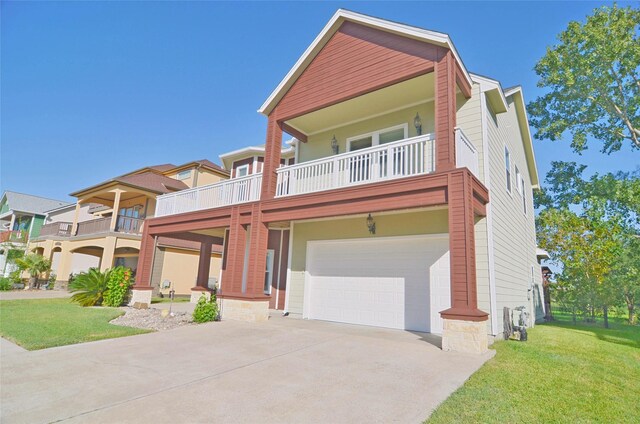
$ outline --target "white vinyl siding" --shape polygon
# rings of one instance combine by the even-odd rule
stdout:
[[[502,187],[509,187],[507,180],[511,175],[506,172],[506,152],[509,152],[509,166],[517,165],[527,188],[531,186],[531,177],[525,159],[525,154],[514,103],[509,101],[507,112],[496,115],[488,112],[486,122],[488,133],[490,154],[489,158],[492,187],[490,191],[493,225],[494,253],[495,269],[497,312],[501,319],[503,307],[514,308],[518,306],[526,306],[528,311],[539,318],[542,311],[542,289],[540,271],[531,276],[531,266],[536,263],[536,243],[534,219],[533,214],[522,214],[524,203],[531,210],[533,200],[531,190],[523,190],[523,198],[512,195]],[[528,291],[532,277],[536,281],[529,300]],[[502,332],[502,323],[500,319],[498,329]]]
[[[479,84],[472,85],[472,97],[466,100],[462,94],[458,94],[457,99],[458,109],[456,119],[457,126],[462,129],[468,139],[474,146],[478,152],[479,170],[478,178],[485,184],[487,184],[487,180],[485,172],[484,148],[482,140],[483,132],[482,128],[481,93]],[[477,294],[478,308],[488,313],[491,309],[489,283],[489,270],[487,224],[486,218],[481,218],[475,225],[476,269],[477,287]],[[491,316],[487,326],[489,334],[491,325],[490,320],[495,318]],[[503,319],[500,315],[498,319]]]

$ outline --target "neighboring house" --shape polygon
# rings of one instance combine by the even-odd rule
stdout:
[[[503,333],[503,308],[525,306],[533,320],[534,302],[540,303],[541,271],[536,259],[532,190],[538,187],[538,177],[522,91],[519,87],[504,90],[498,81],[468,72],[448,35],[339,9],[259,110],[268,120],[265,147],[246,149],[220,156],[232,175],[232,179],[205,187],[158,196],[156,216],[145,223],[133,297],[136,301],[149,302],[155,266],[154,247],[159,238],[168,236],[202,242],[196,293],[207,290],[209,245],[224,245],[220,291],[223,317],[265,321],[271,307],[306,318],[441,334],[444,350],[485,352],[490,338]],[[283,131],[296,137],[293,163],[282,148]]]
[[[91,267],[98,267],[103,270],[115,266],[124,266],[136,271],[141,237],[145,220],[154,216],[156,209],[156,196],[211,184],[228,178],[228,172],[206,159],[178,166],[167,164],[143,168],[72,193],[78,199],[76,204],[63,206],[49,211],[39,236],[30,240],[28,249],[52,260],[52,271],[63,286],[68,280],[70,275],[85,271]],[[158,268],[153,276],[153,286],[157,292],[161,290],[161,283],[166,280],[170,281],[177,294],[189,295],[195,282],[200,250],[200,243],[164,237],[156,246]],[[221,246],[209,246],[209,256],[211,275],[206,277],[218,280],[221,258]]]
[[[32,238],[39,236],[41,229],[45,222],[46,210],[69,205],[67,202],[10,191],[6,191],[0,200],[0,275],[6,276],[16,268],[12,264],[7,264],[7,258],[11,250],[25,251],[28,241]]]

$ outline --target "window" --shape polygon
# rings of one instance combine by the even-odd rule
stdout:
[[[522,195],[523,193],[523,188],[521,184],[520,183],[522,178],[519,170],[517,166],[515,166],[515,173],[517,185],[518,192]]]
[[[247,176],[249,172],[249,165],[247,164],[245,165],[243,165],[236,168],[235,175],[236,178]]]
[[[135,218],[139,218],[140,217],[140,213],[142,209],[142,205],[137,205],[129,207],[124,207],[120,208],[119,215],[122,216]]]
[[[510,155],[509,151],[505,145],[505,160],[506,182],[506,188],[509,193],[511,193],[511,184],[512,186],[511,177],[511,170],[510,159]]]
[[[191,170],[180,171],[176,176],[176,179],[181,180],[187,179],[191,177]]]
[[[525,184],[524,179],[521,174],[520,176],[519,174],[518,182],[519,186],[519,190],[522,195],[523,206],[523,210],[525,215],[527,214],[527,197],[525,194]]]
[[[404,139],[408,137],[408,124],[402,124],[396,126],[353,137],[347,138],[348,151],[353,151],[388,143]]]
[[[273,278],[273,274],[274,256],[275,252],[272,248],[267,250],[266,267],[265,271],[264,290],[264,294],[271,295],[271,290]]]

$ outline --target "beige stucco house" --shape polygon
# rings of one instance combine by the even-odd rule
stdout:
[[[44,255],[52,261],[52,272],[56,275],[58,283],[65,285],[70,275],[85,271],[91,267],[108,268],[121,265],[136,271],[141,237],[146,220],[154,216],[156,209],[156,196],[210,184],[228,178],[228,173],[208,160],[200,160],[178,166],[170,164],[146,167],[72,193],[78,199],[76,203],[49,210],[38,236],[29,241],[28,250]],[[190,295],[190,289],[194,286],[198,266],[200,245],[196,243],[165,237],[156,245],[158,266],[153,276],[154,287],[158,293],[164,281],[169,282],[178,295]],[[209,256],[210,264],[210,278],[215,281],[219,278],[221,259],[221,246],[212,246]]]

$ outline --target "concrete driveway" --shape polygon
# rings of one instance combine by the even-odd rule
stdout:
[[[96,423],[132,422],[151,423],[284,423],[421,422],[441,402],[493,355],[493,351],[483,357],[443,352],[437,347],[438,339],[429,335],[274,316],[268,323],[248,323],[229,321],[180,328],[175,330],[30,352],[3,348],[1,353],[0,422],[5,423],[85,422]]]

